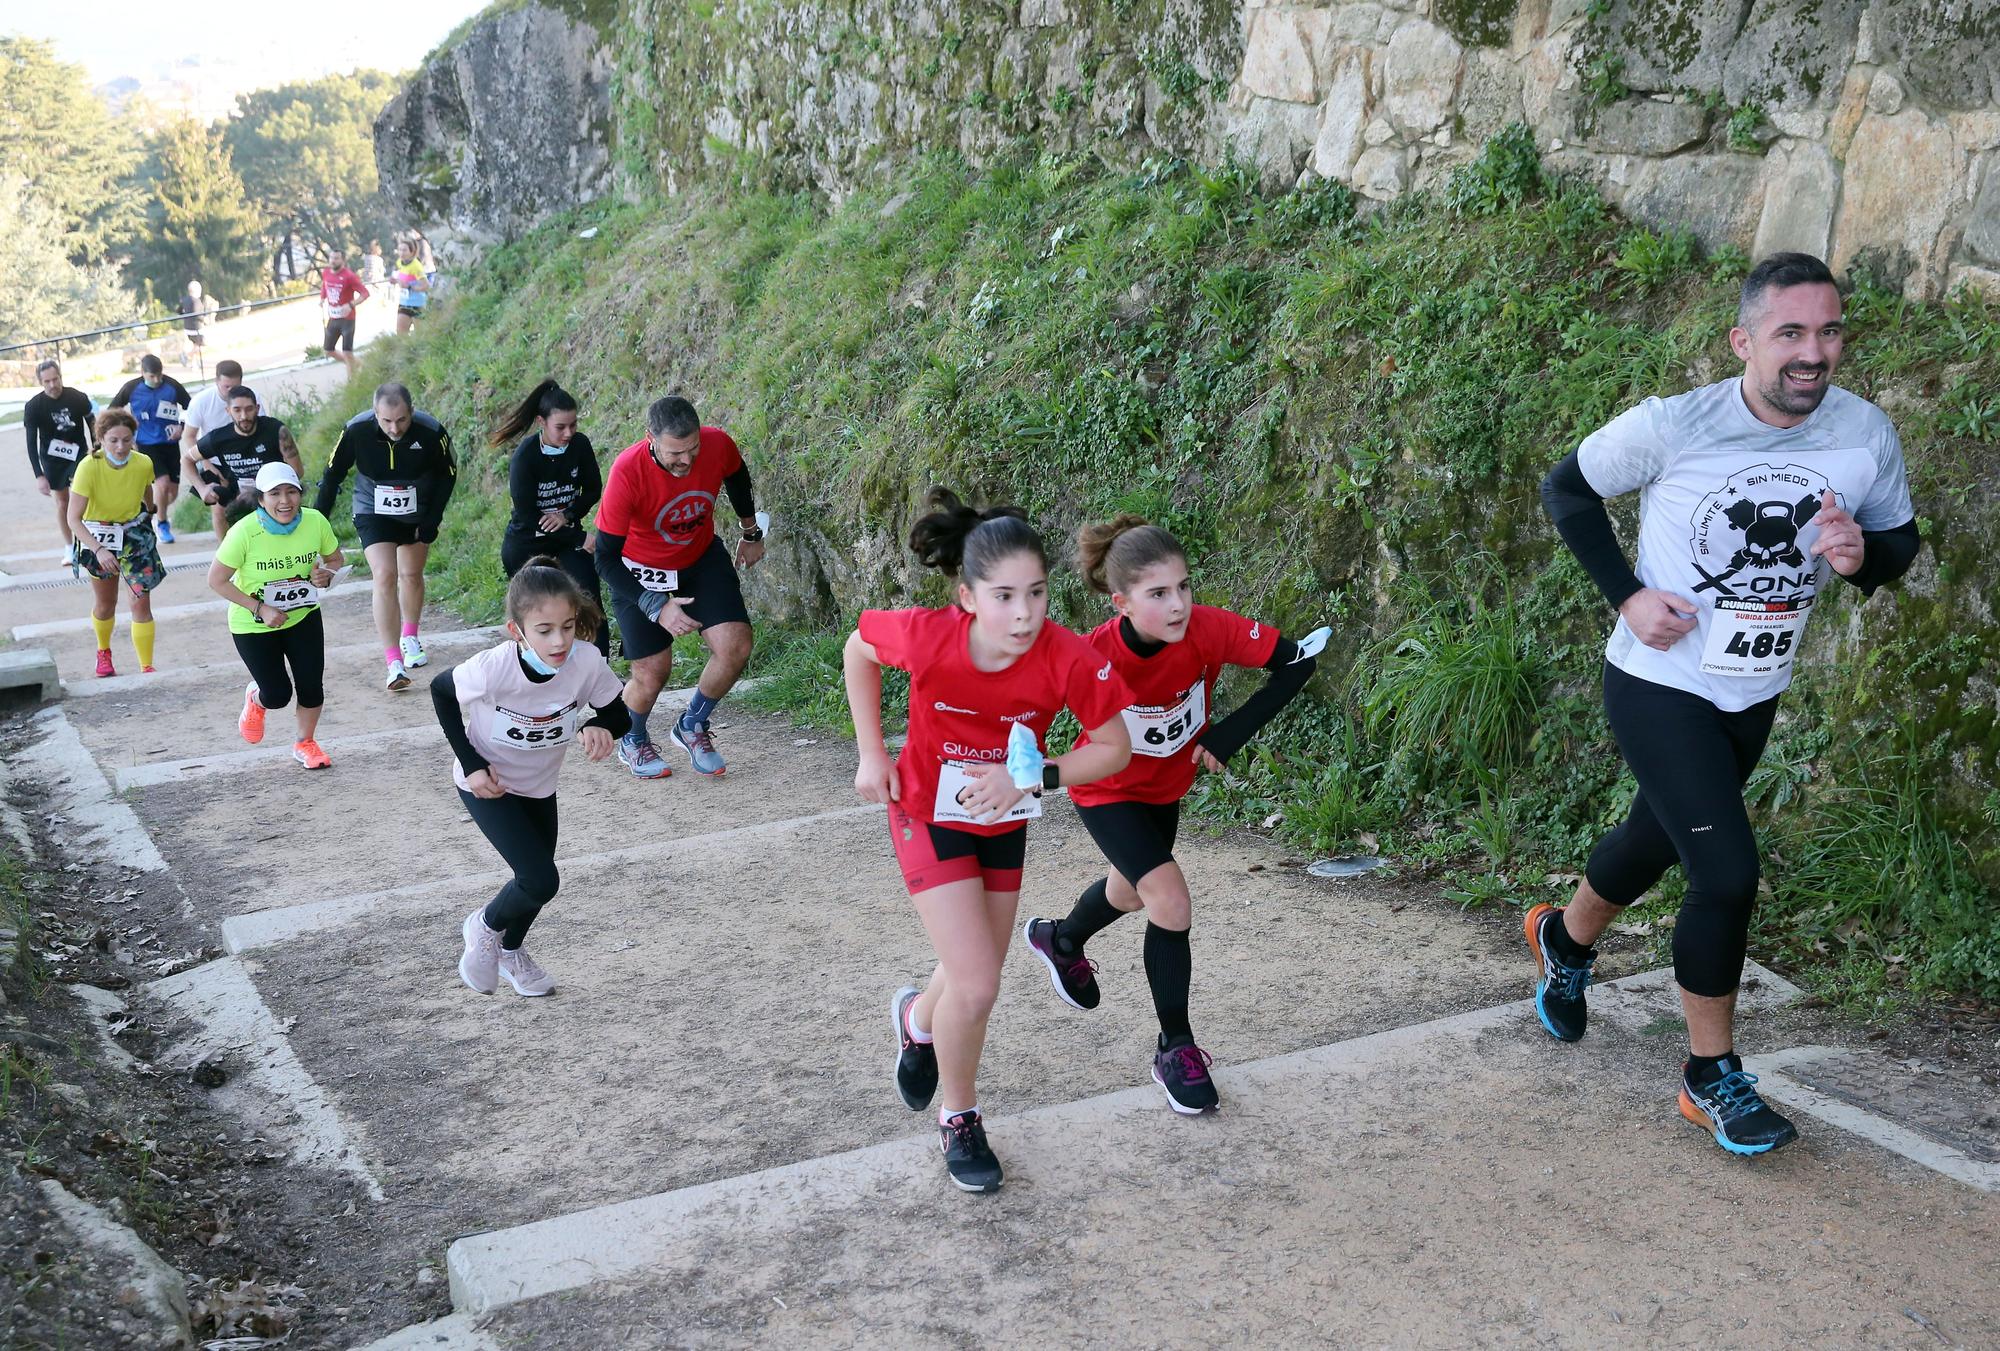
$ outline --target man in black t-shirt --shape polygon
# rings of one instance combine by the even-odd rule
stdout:
[[[257,394],[246,386],[237,385],[227,397],[231,422],[205,435],[198,443],[194,463],[199,482],[192,487],[210,507],[217,539],[226,535],[229,524],[250,512],[259,502],[253,485],[258,471],[264,464],[283,462],[302,475],[301,459],[288,428],[281,421],[261,414]]]
[[[28,454],[39,492],[54,499],[59,530],[65,549],[72,543],[72,536],[68,521],[69,486],[80,458],[94,447],[93,403],[83,391],[63,386],[59,363],[48,359],[37,366],[36,375],[42,391],[29,399],[23,408],[23,422]]]

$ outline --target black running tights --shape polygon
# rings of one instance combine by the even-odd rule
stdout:
[[[490,901],[482,914],[487,927],[503,932],[502,947],[510,951],[519,948],[539,911],[554,897],[561,883],[555,864],[558,831],[556,797],[536,798],[507,794],[499,798],[481,798],[462,789],[458,792],[473,820],[515,874]]]
[[[258,687],[257,701],[266,709],[281,709],[291,702],[295,688],[300,706],[309,709],[324,706],[324,633],[320,609],[315,606],[305,617],[287,628],[253,633],[231,633],[238,654]]]
[[[1676,979],[1683,989],[1698,996],[1721,997],[1737,990],[1746,953],[1748,928],[1760,876],[1759,852],[1741,791],[1768,740],[1778,700],[1776,696],[1738,712],[1725,712],[1700,696],[1639,679],[1607,663],[1603,679],[1607,720],[1639,787],[1626,820],[1599,841],[1586,866],[1590,888],[1613,905],[1626,906],[1643,896],[1675,862],[1682,866],[1687,885],[1673,940]]]

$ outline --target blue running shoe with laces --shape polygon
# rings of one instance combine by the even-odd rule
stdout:
[[[1561,910],[1545,902],[1532,907],[1524,918],[1524,936],[1539,965],[1535,1004],[1539,1021],[1549,1034],[1560,1041],[1573,1042],[1580,1040],[1587,1028],[1588,1013],[1585,994],[1594,964],[1594,955],[1578,966],[1564,962],[1547,935],[1547,925],[1560,921]]]
[[[1797,1139],[1797,1130],[1790,1121],[1766,1104],[1754,1087],[1759,1078],[1736,1067],[1711,1083],[1697,1086],[1685,1074],[1678,1108],[1685,1119],[1710,1133],[1719,1146],[1738,1156],[1753,1156],[1768,1152]]]
[[[637,777],[652,779],[671,776],[671,771],[652,741],[627,734],[618,741],[616,754],[618,759]]]

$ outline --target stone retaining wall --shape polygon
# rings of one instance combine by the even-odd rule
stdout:
[[[614,164],[630,189],[675,191],[701,180],[812,187],[836,197],[926,152],[950,148],[977,162],[1021,143],[1138,163],[1152,153],[1247,161],[1274,190],[1313,176],[1337,179],[1378,201],[1435,185],[1505,124],[1526,123],[1554,168],[1588,177],[1635,219],[1755,253],[1783,247],[1821,253],[1841,268],[1859,258],[1915,295],[1935,296],[1965,280],[2000,293],[2000,5],[1991,0],[1353,0],[1311,5],[1229,0],[621,0],[616,21],[595,23],[536,4],[492,15],[431,62],[377,125],[383,184],[465,235],[509,236],[553,210],[611,189]]]

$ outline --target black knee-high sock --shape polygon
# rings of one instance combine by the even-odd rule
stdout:
[[[1145,932],[1143,950],[1145,970],[1164,1039],[1168,1042],[1191,1036],[1188,1008],[1191,977],[1191,952],[1188,930],[1169,930],[1148,922]]]
[[[1058,952],[1067,957],[1073,957],[1091,937],[1114,922],[1125,913],[1112,905],[1107,898],[1108,879],[1100,879],[1082,893],[1069,915],[1057,922],[1055,945]]]

